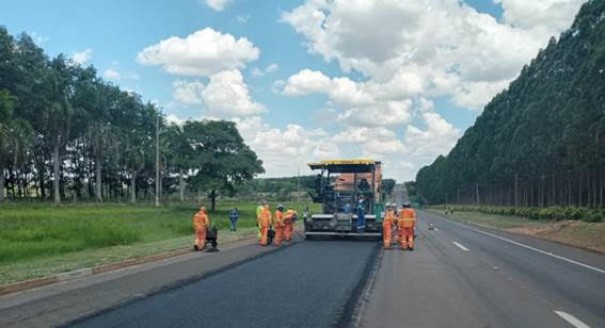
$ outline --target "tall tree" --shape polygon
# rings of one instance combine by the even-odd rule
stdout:
[[[199,191],[206,191],[211,199],[211,210],[215,211],[216,199],[220,191],[226,194],[232,193],[235,187],[244,181],[251,179],[257,174],[263,173],[262,163],[255,154],[244,142],[236,127],[234,122],[204,120],[206,121],[189,121],[185,123],[183,129],[188,143],[193,153],[192,164],[195,173],[189,180],[191,187]]]

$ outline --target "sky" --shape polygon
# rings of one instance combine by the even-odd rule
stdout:
[[[266,177],[280,177],[311,173],[305,163],[335,158],[371,158],[383,162],[385,178],[394,178],[400,182],[413,180],[421,167],[432,163],[437,156],[447,154],[493,96],[505,89],[548,41],[570,27],[584,0],[298,0],[130,0],[83,1],[79,0],[4,0],[0,15],[0,21],[14,36],[26,31],[51,57],[63,53],[82,66],[93,65],[104,79],[141,95],[144,100],[158,104],[169,121],[178,123],[188,119],[227,119],[235,122],[245,141],[263,162]]]

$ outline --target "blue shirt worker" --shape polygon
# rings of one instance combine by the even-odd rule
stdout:
[[[237,221],[239,217],[239,212],[237,208],[234,208],[230,211],[229,216],[230,223],[231,225],[230,230],[232,231],[236,231],[237,225]]]
[[[357,232],[362,234],[365,230],[365,203],[363,197],[360,197],[357,207],[356,212],[357,210]]]

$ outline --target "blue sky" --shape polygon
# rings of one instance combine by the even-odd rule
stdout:
[[[349,1],[205,0],[92,1],[62,0],[48,1],[21,0],[3,4],[0,21],[14,36],[25,30],[51,57],[61,53],[81,59],[83,65],[95,65],[100,75],[124,88],[137,92],[146,100],[157,102],[172,120],[211,118],[217,117],[236,121],[246,141],[264,161],[268,176],[295,175],[308,161],[336,157],[375,157],[386,162],[385,174],[403,181],[413,179],[417,170],[440,154],[446,154],[466,128],[472,124],[486,102],[516,77],[520,68],[547,42],[550,35],[556,35],[569,26],[582,0],[568,0],[564,5],[555,0],[523,1],[517,0],[467,1],[435,0],[419,5],[419,1]],[[211,73],[183,74],[168,70],[169,65],[179,65],[188,60],[189,68],[198,65]],[[181,53],[161,42],[172,37],[181,44],[194,45]],[[221,70],[212,67],[220,62],[221,56],[236,58],[233,64]],[[144,49],[156,46],[145,61],[139,58]],[[208,49],[218,49],[218,58],[212,58]],[[188,37],[205,30],[198,39]],[[231,39],[236,45],[224,46]]]

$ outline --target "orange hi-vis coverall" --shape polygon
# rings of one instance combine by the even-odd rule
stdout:
[[[388,210],[385,214],[385,216],[383,222],[383,244],[384,248],[386,248],[390,246],[392,241],[392,231],[395,224],[396,217],[395,216],[395,212],[392,210]]]
[[[280,246],[284,237],[284,231],[285,227],[284,220],[284,212],[279,210],[276,210],[272,221],[273,223],[273,227],[275,231],[275,235],[274,240],[276,246]]]
[[[259,241],[259,245],[266,246],[268,243],[268,233],[271,223],[271,214],[270,210],[268,206],[265,206],[261,211],[258,218],[258,225],[260,228],[261,237]]]
[[[193,217],[193,225],[195,230],[196,236],[195,243],[195,247],[200,250],[204,248],[206,244],[206,236],[208,229],[210,226],[210,220],[207,214],[206,208],[202,207]]]
[[[285,225],[285,231],[284,229],[285,236],[285,240],[287,241],[291,241],[292,239],[294,227],[294,218],[297,214],[296,210],[288,209],[286,213],[284,221]]]
[[[407,249],[408,247],[413,250],[414,246],[414,232],[416,217],[415,211],[411,208],[403,208],[400,213],[400,216],[398,222],[398,228],[400,237],[400,241],[402,249]]]
[[[260,219],[260,215],[264,207],[263,205],[259,205],[256,210],[257,228],[258,232],[257,235],[259,242],[261,238],[261,232],[260,225],[258,225],[258,223]]]

